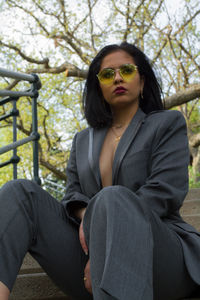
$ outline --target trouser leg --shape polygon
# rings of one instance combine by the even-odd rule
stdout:
[[[146,214],[146,210],[131,191],[125,188],[115,186],[113,187],[105,188],[92,199],[87,209],[84,219],[84,229],[89,246],[90,254],[93,292],[95,300],[110,300],[114,299],[123,300],[175,300],[180,299],[190,294],[196,286],[190,278],[185,268],[183,257],[182,248],[176,234],[169,229],[158,217],[151,213]]]
[[[138,201],[133,202],[133,193],[127,189],[116,186],[111,186],[103,189],[91,200],[87,209],[84,219],[84,229],[89,246],[93,293],[95,300],[104,300],[100,294],[105,291],[105,299],[113,299],[128,300],[132,299],[143,300],[152,299],[152,265],[153,249],[151,228],[148,217]],[[145,292],[149,298],[143,298]]]
[[[24,257],[27,251],[31,253],[57,285],[66,293],[78,299],[93,299],[86,290],[83,281],[83,272],[87,259],[80,246],[78,235],[78,228],[71,224],[66,215],[63,206],[35,183],[25,180],[18,180],[7,183],[0,191],[0,280],[11,290]]]
[[[151,221],[154,242],[153,261],[153,280],[154,300],[175,300],[190,297],[193,292],[197,289],[197,285],[194,282],[189,275],[185,265],[183,252],[181,243],[176,233],[169,229],[167,225],[163,222],[155,215],[152,214]]]

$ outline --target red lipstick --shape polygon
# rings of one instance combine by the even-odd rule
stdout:
[[[127,91],[124,87],[120,86],[118,87],[114,90],[115,95],[116,94],[122,94],[126,92]]]

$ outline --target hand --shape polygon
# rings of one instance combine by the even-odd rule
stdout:
[[[90,267],[90,261],[89,259],[84,270],[84,283],[85,287],[90,294],[92,294],[92,286],[91,282]]]
[[[85,254],[88,255],[88,249],[85,239],[85,237],[83,229],[83,221],[82,219],[79,229],[79,238],[81,246]]]

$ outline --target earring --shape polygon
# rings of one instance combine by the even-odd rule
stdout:
[[[144,99],[143,94],[143,90],[141,90],[140,94],[140,98],[143,100]]]

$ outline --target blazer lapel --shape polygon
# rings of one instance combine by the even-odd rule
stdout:
[[[123,135],[120,141],[116,150],[115,156],[114,158],[112,171],[113,177],[113,185],[116,184],[117,184],[117,178],[120,166],[123,159],[125,155],[131,144],[135,138],[143,122],[146,115],[143,111],[139,108]]]
[[[99,166],[99,159],[102,146],[107,132],[108,128],[98,129],[89,128],[89,147],[88,156],[89,164],[95,178],[97,184],[100,189],[102,185],[101,182],[101,178]]]

